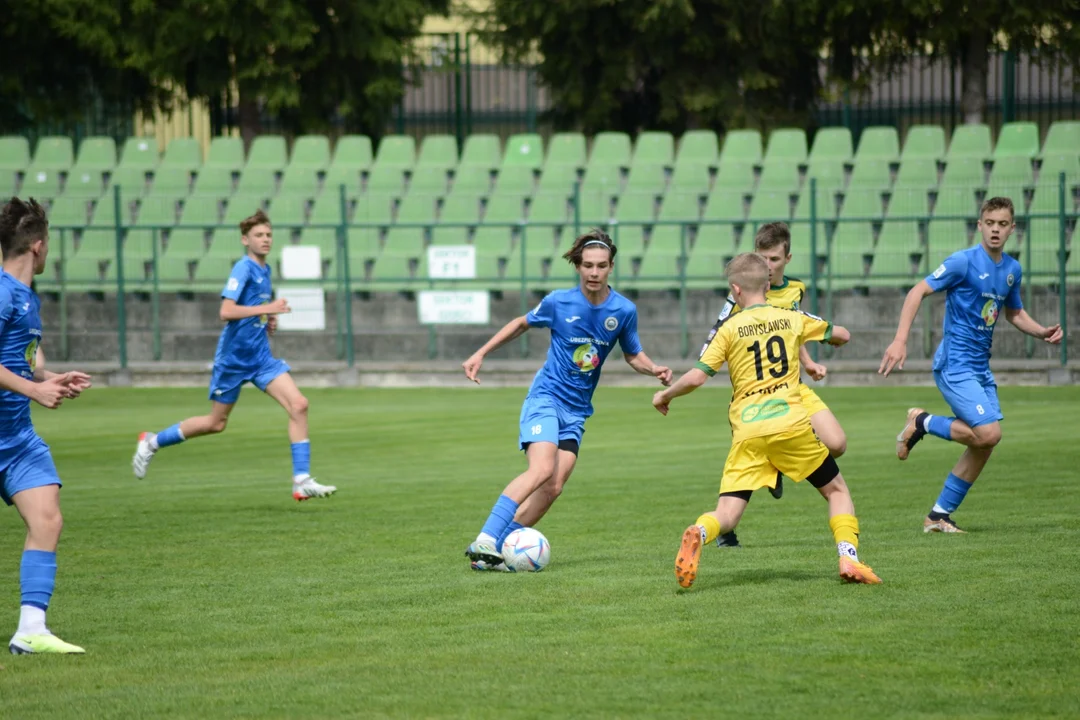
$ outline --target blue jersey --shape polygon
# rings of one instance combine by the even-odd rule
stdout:
[[[554,397],[566,408],[587,417],[593,413],[591,399],[599,380],[602,364],[617,342],[624,353],[634,355],[643,351],[637,333],[637,307],[629,300],[612,289],[604,302],[594,307],[577,286],[573,289],[555,291],[546,296],[526,317],[529,327],[550,327],[551,341],[545,363],[535,376],[529,391],[530,396],[544,395]]]
[[[1019,261],[1004,253],[1000,262],[995,263],[981,245],[956,252],[948,258],[925,280],[934,291],[947,290],[943,338],[935,354],[933,368],[937,372],[984,372],[989,370],[989,361],[994,329],[1002,306],[1012,309],[1022,309],[1020,290],[1022,272]]]
[[[214,358],[215,368],[246,369],[261,365],[272,358],[267,330],[268,315],[261,315],[228,322],[221,334]],[[240,306],[252,307],[268,303],[272,298],[271,271],[269,266],[261,266],[246,255],[235,264],[220,296],[234,301]]]
[[[0,365],[15,374],[31,381],[35,372],[36,354],[42,336],[40,313],[40,301],[31,288],[0,269]],[[19,437],[32,427],[29,398],[11,391],[0,391],[0,449],[5,449],[25,442]]]

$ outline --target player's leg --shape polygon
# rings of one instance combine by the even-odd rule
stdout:
[[[284,367],[284,372],[278,372],[281,368],[271,368],[255,377],[254,382],[285,409],[289,417],[288,425],[293,471],[293,497],[299,501],[311,498],[328,497],[336,491],[336,486],[318,484],[310,474],[310,443],[308,427],[308,412],[309,402],[299,389],[288,371],[288,366],[280,361],[274,361]]]
[[[202,416],[190,417],[159,432],[144,432],[140,434],[132,463],[135,476],[140,479],[145,477],[150,463],[159,449],[178,444],[196,437],[224,432],[227,426],[228,419],[239,393],[239,385],[230,402],[220,401],[213,401],[210,413]]]
[[[577,440],[565,439],[559,442],[554,471],[550,479],[545,482],[520,505],[513,521],[499,539],[500,550],[502,542],[509,533],[516,529],[535,526],[546,513],[561,494],[576,464],[579,448]]]
[[[46,623],[46,613],[54,590],[57,566],[56,551],[63,523],[59,500],[60,481],[47,446],[35,435],[28,445],[3,473],[4,499],[15,505],[28,530],[20,565],[21,604],[19,626],[9,643],[9,650],[14,654],[39,653],[55,653],[72,654],[85,652],[82,648],[62,641],[50,632]]]
[[[811,423],[814,430],[834,458],[842,456],[846,451],[846,435],[838,420],[828,407],[812,389],[804,383],[800,385],[801,401],[811,419]],[[776,486],[769,489],[774,499],[780,499],[783,494],[783,474],[778,474]]]
[[[1000,410],[997,404],[996,386],[991,381],[988,388],[972,377],[951,375],[937,372],[933,375],[940,392],[953,411],[954,416],[935,416],[920,408],[909,408],[905,425],[898,437],[896,447],[898,459],[905,460],[914,446],[928,434],[971,447],[981,448],[996,445],[1000,435],[995,439],[992,429],[977,430],[978,426],[986,425],[1000,419]]]

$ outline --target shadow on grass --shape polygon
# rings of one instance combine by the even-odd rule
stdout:
[[[742,571],[709,573],[704,577],[699,577],[691,590],[678,589],[678,593],[717,591],[739,586],[762,585],[781,581],[804,582],[810,580],[819,580],[823,577],[821,572],[794,570],[756,569]]]

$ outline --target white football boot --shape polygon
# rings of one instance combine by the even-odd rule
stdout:
[[[134,474],[137,479],[143,479],[154,456],[156,451],[151,448],[149,440],[153,433],[144,432],[139,435],[136,452],[133,457],[132,463]]]
[[[294,481],[293,486],[293,498],[298,501],[302,501],[313,498],[321,498],[328,497],[334,494],[337,490],[336,486],[322,485],[316,482],[312,476],[308,475],[303,477],[300,481]]]

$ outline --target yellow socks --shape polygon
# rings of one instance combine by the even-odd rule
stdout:
[[[859,530],[857,518],[849,513],[831,517],[829,524],[840,555],[847,555],[858,562],[857,552]]]
[[[721,534],[721,526],[718,520],[710,514],[702,514],[695,524],[706,529],[706,534],[703,545],[714,541]]]

